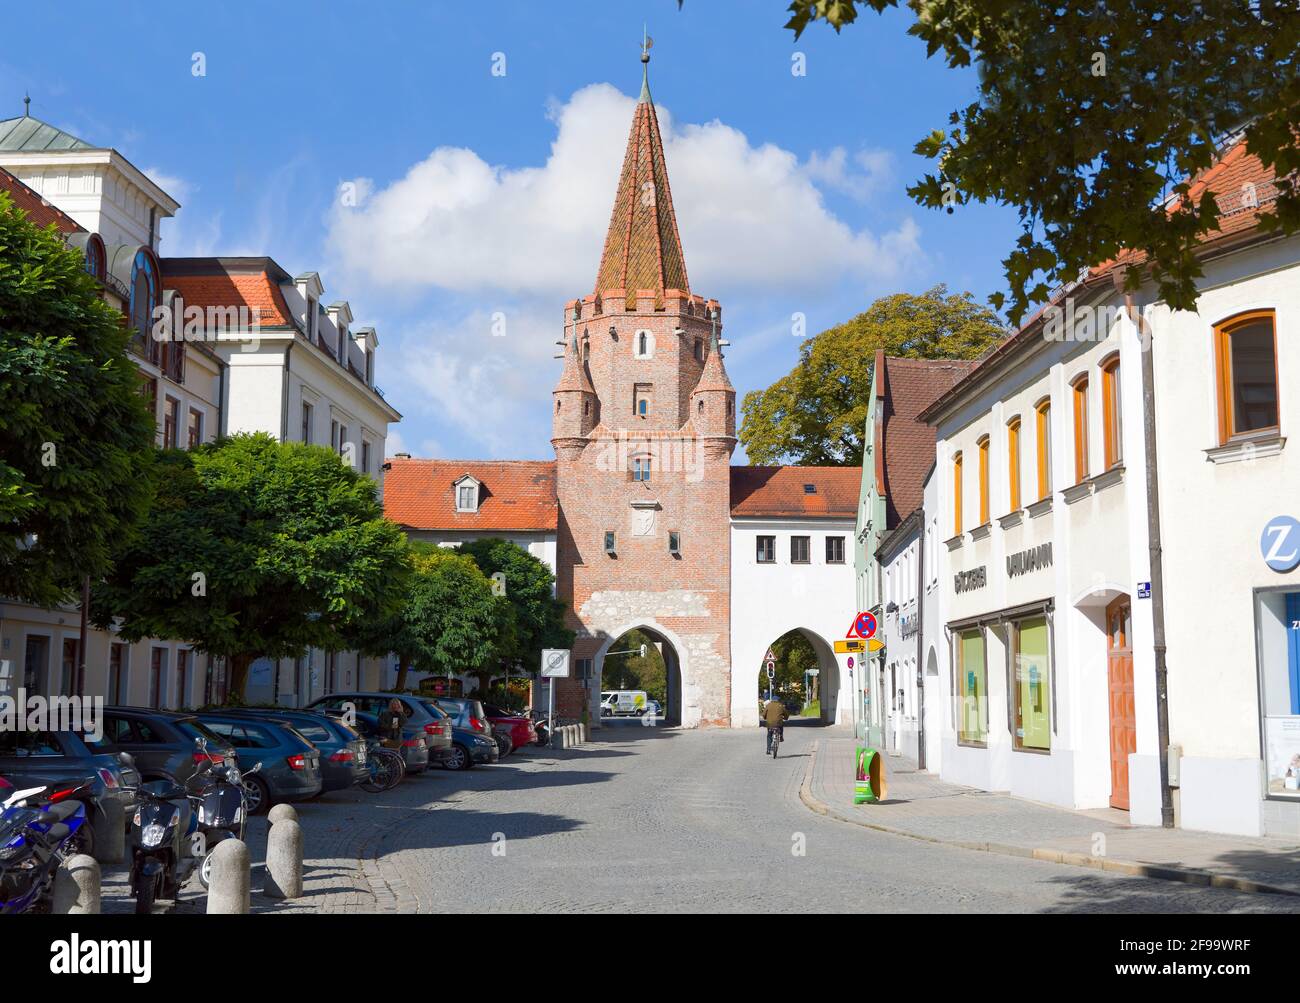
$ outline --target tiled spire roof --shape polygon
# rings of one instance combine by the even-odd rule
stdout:
[[[715,320],[710,338],[710,347],[700,379],[694,392],[705,390],[722,390],[734,392],[734,388],[726,373],[722,358]]]
[[[647,83],[643,80],[641,95],[636,107],[608,232],[595,286],[596,294],[613,289],[623,289],[633,299],[638,289],[652,289],[661,297],[666,290],[673,289],[689,292],[687,274],[673,206],[657,117]]]
[[[582,359],[580,347],[575,333],[565,354],[564,366],[560,380],[555,389],[557,391],[577,391],[595,394],[594,388]]]

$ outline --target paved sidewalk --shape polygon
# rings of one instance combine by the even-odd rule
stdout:
[[[1130,826],[1124,813],[1110,810],[1073,811],[944,782],[905,758],[885,755],[887,799],[879,804],[853,805],[855,741],[846,727],[823,731],[800,793],[814,811],[877,829],[919,839],[1004,854],[1033,857],[1055,862],[1243,890],[1280,892],[1300,895],[1300,833],[1293,839],[1235,837],[1176,829]]]

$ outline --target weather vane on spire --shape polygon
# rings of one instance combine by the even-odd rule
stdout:
[[[653,47],[653,39],[649,36],[645,25],[643,23],[643,38],[641,56],[642,63],[648,63],[650,58],[649,50]]]

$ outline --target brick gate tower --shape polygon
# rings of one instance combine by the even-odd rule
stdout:
[[[558,505],[557,590],[571,607],[575,664],[590,667],[587,682],[572,678],[556,687],[558,714],[577,718],[585,704],[595,716],[604,654],[624,631],[640,627],[657,641],[669,670],[669,720],[692,726],[730,723],[730,459],[735,446],[735,395],[722,362],[720,305],[691,293],[670,191],[659,126],[645,75],[649,47],[642,52],[643,78],[594,291],[565,307],[563,372],[553,392],[552,411]]]

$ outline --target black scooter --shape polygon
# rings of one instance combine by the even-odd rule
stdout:
[[[201,834],[202,840],[194,840],[194,845],[202,848],[202,857],[198,872],[200,882],[205,889],[209,888],[213,853],[218,843],[233,838],[243,840],[247,815],[246,794],[242,779],[260,770],[262,765],[260,761],[243,774],[234,761],[228,760],[224,763],[213,765],[210,760],[202,764],[190,784],[199,788],[191,798],[197,805],[197,833]]]

